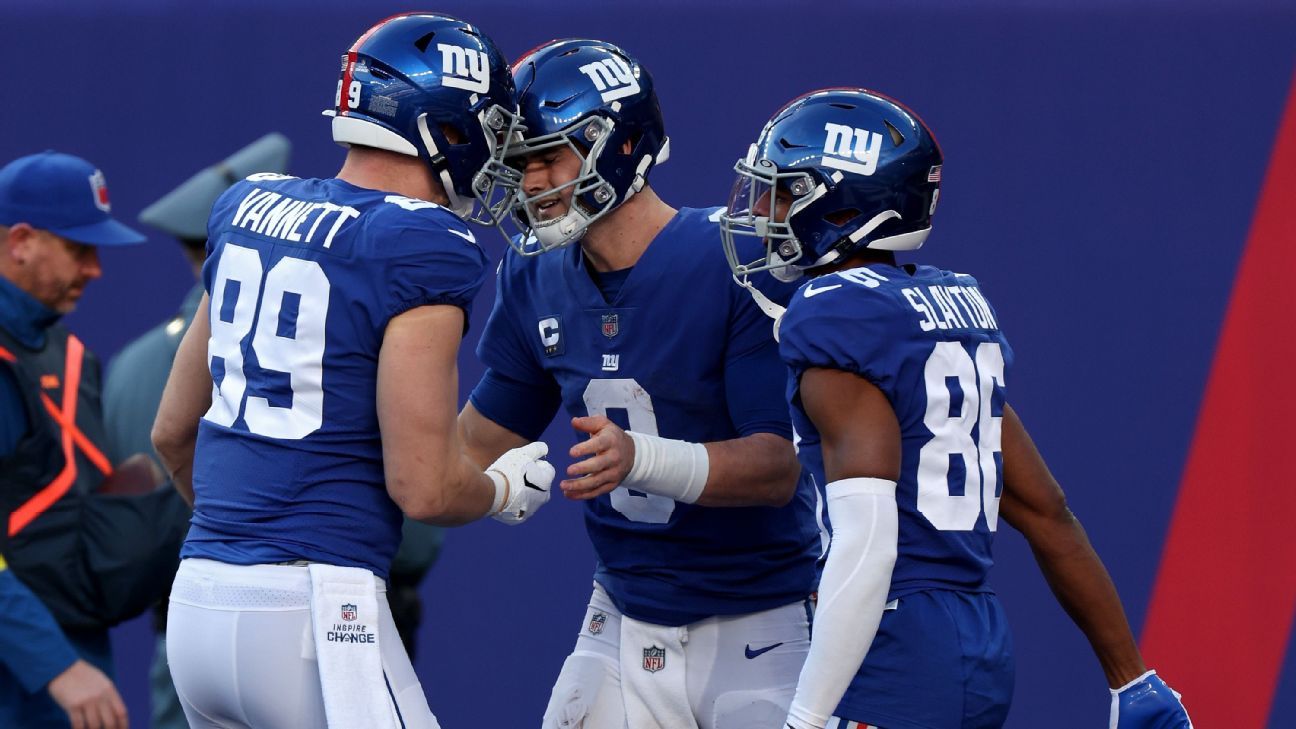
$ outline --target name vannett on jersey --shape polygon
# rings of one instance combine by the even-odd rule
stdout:
[[[318,231],[327,230],[322,242],[323,248],[330,248],[333,239],[344,223],[359,216],[357,208],[326,202],[315,202],[291,198],[276,192],[255,188],[239,202],[231,224],[251,231],[258,234],[298,243],[313,244]],[[331,214],[335,214],[331,227],[321,226]]]
[[[372,643],[376,642],[375,634],[367,629],[367,625],[355,624],[334,623],[331,630],[327,631],[326,638],[327,642],[350,643]]]
[[[944,330],[953,328],[993,330],[999,328],[988,304],[975,286],[948,286],[932,285],[925,287],[902,288],[902,293],[911,306],[920,316],[918,324],[923,331]]]

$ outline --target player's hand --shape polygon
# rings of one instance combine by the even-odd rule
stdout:
[[[1181,701],[1181,696],[1157,676],[1154,670],[1149,671],[1119,689],[1110,690],[1111,702],[1109,726],[1119,729],[1192,729],[1192,723]]]
[[[633,466],[635,454],[634,441],[624,430],[603,415],[572,418],[572,426],[581,432],[589,434],[590,438],[572,447],[569,454],[575,461],[567,470],[568,479],[562,481],[560,485],[565,495],[571,499],[588,500],[614,490],[625,478]]]
[[[127,712],[121,698],[110,679],[98,669],[85,661],[79,659],[70,667],[50,681],[48,688],[51,697],[68,715],[72,729],[129,729]]]
[[[503,505],[492,517],[506,524],[513,525],[519,524],[529,518],[549,500],[551,487],[556,474],[553,466],[543,459],[548,449],[544,442],[534,442],[508,451],[487,468],[486,472],[499,487],[503,486],[505,493]]]

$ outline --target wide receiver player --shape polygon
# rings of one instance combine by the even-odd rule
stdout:
[[[893,251],[917,249],[927,237],[940,186],[942,156],[934,138],[917,116],[885,97],[861,89],[812,92],[791,102],[770,120],[745,159],[738,161],[739,184],[720,225],[735,276],[767,270],[786,280],[805,272],[814,277],[794,296],[779,324],[780,353],[790,369],[788,395],[802,463],[825,487],[833,537],[821,578],[812,646],[786,724],[794,729],[846,728],[938,729],[1003,726],[1012,696],[1013,660],[1005,614],[985,579],[992,563],[991,542],[1000,516],[1023,533],[1058,600],[1088,638],[1112,688],[1110,726],[1114,729],[1192,727],[1178,697],[1143,663],[1111,580],[1004,393],[1013,356],[992,308],[973,277],[928,266],[896,264]],[[742,236],[764,240],[765,255],[750,261],[736,249]]]
[[[401,534],[401,515],[452,526],[488,515],[516,524],[546,502],[553,472],[540,442],[505,453],[484,472],[463,455],[455,424],[457,353],[470,304],[485,276],[486,258],[463,219],[480,203],[478,218],[493,223],[500,210],[487,206],[491,184],[510,172],[499,164],[514,131],[515,98],[509,69],[495,45],[475,26],[441,15],[406,13],[367,30],[344,56],[333,121],[333,139],[350,149],[336,179],[304,179],[260,173],[232,186],[213,206],[203,279],[207,293],[175,359],[152,440],[182,493],[194,499],[194,516],[171,597],[167,644],[170,667],[188,720],[194,727],[430,727],[437,726],[393,624],[382,586]]]
[[[544,728],[712,728],[776,726],[783,720],[808,644],[807,602],[821,545],[808,484],[801,489],[782,388],[785,377],[768,320],[730,279],[711,211],[671,208],[646,181],[654,165],[666,160],[668,145],[652,80],[645,68],[617,46],[598,41],[570,40],[547,43],[516,62],[514,70],[526,135],[517,164],[523,171],[518,217],[529,234],[508,251],[499,274],[497,299],[478,351],[488,369],[459,418],[465,442],[480,464],[541,434],[562,404],[588,439],[573,447],[564,493],[587,504],[586,525],[598,557],[595,586],[574,650],[563,666],[543,719]]]

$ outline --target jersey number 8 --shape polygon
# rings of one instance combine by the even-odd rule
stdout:
[[[216,358],[222,359],[223,375],[216,384],[216,371],[213,367],[213,401],[204,419],[231,428],[241,412],[249,432],[278,439],[301,439],[318,429],[323,423],[323,395],[322,382],[326,316],[331,285],[318,262],[290,257],[281,258],[266,275],[259,253],[253,249],[227,243],[223,248],[212,287],[210,313],[211,336],[208,345],[208,364],[211,369]],[[250,345],[261,369],[287,373],[291,400],[289,407],[272,405],[266,397],[246,396],[247,380],[244,370],[244,342],[251,332]],[[285,311],[287,301],[296,303],[296,317]],[[280,326],[286,312],[292,326]],[[222,317],[229,311],[229,322]]]
[[[596,379],[589,382],[582,396],[588,413],[592,416],[606,416],[609,409],[625,409],[630,430],[649,435],[658,435],[657,424],[650,396],[636,380],[628,378]],[[668,497],[631,490],[619,485],[609,495],[612,507],[632,522],[663,524],[668,523],[676,502]]]

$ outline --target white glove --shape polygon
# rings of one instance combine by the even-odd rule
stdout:
[[[496,492],[490,515],[497,520],[510,525],[521,524],[549,500],[552,482],[555,477],[555,468],[543,458],[549,450],[544,442],[535,442],[508,451],[486,469],[486,473],[495,485]]]

